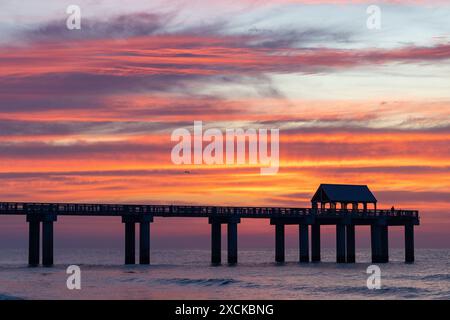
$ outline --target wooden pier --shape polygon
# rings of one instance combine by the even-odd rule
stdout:
[[[42,266],[53,266],[53,228],[58,216],[112,216],[121,217],[125,234],[125,264],[135,264],[135,252],[136,224],[139,224],[139,264],[150,264],[150,225],[156,217],[166,218],[170,217],[207,218],[211,228],[211,263],[220,264],[222,260],[221,253],[221,224],[227,224],[227,246],[228,250],[227,263],[236,264],[238,260],[238,226],[242,219],[268,219],[274,227],[275,235],[275,261],[281,263],[285,261],[285,225],[299,225],[299,262],[305,263],[321,261],[321,253],[320,234],[322,225],[334,225],[336,229],[336,263],[355,263],[355,234],[357,226],[365,225],[371,227],[371,243],[372,263],[384,263],[389,262],[388,227],[399,226],[404,228],[405,242],[405,262],[410,263],[414,262],[414,226],[419,225],[419,212],[414,210],[381,210],[376,208],[376,200],[366,186],[332,185],[321,185],[311,201],[311,208],[247,207],[164,205],[139,205],[48,203],[0,202],[0,215],[24,215],[29,226],[29,253],[28,262],[30,266],[38,266],[40,262],[40,242],[42,229]],[[374,209],[368,209],[368,204],[374,204]],[[348,209],[348,203],[353,206]]]

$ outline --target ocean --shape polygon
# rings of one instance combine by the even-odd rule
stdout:
[[[210,250],[153,250],[151,256],[152,262],[151,266],[123,266],[123,250],[77,249],[55,250],[55,266],[51,268],[30,268],[26,265],[27,252],[23,250],[0,250],[0,299],[240,299],[265,299],[269,300],[284,299],[450,299],[450,249],[416,249],[416,263],[406,265],[403,260],[403,249],[390,249],[391,262],[387,264],[379,264],[381,271],[381,289],[367,289],[367,267],[371,265],[369,250],[360,250],[357,254],[357,264],[334,264],[335,249],[322,249],[322,263],[298,264],[298,250],[286,249],[286,264],[280,265],[274,263],[274,249],[265,250],[239,250],[239,264],[235,266],[210,266]],[[81,268],[81,290],[68,290],[66,283],[67,279],[66,268],[74,264]],[[225,250],[222,259],[227,259]]]

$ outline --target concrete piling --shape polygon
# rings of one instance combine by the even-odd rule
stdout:
[[[408,263],[413,263],[415,259],[414,252],[414,225],[412,224],[407,224],[404,226],[405,238],[405,262]]]
[[[308,225],[306,224],[300,224],[299,227],[299,261],[302,262],[309,262],[309,232]]]
[[[43,235],[42,243],[43,265],[43,266],[48,267],[52,266],[53,264],[53,221],[43,221],[42,224],[42,237]]]
[[[355,254],[355,225],[349,223],[346,227],[346,262],[349,263],[355,263],[356,259]]]
[[[280,223],[279,223],[275,225],[275,258],[276,262],[281,263],[285,261],[285,225]]]
[[[312,262],[320,262],[321,260],[321,247],[320,224],[316,223],[311,225],[311,258]]]
[[[122,219],[123,224],[124,222],[125,228],[125,264],[135,264],[135,219],[132,218],[134,217],[128,216],[123,216]]]
[[[237,228],[237,223],[235,222],[231,222],[227,224],[227,237],[228,263],[231,264],[236,264],[238,260],[238,249]]]
[[[139,249],[139,263],[142,264],[150,264],[150,222],[140,222]]]
[[[336,262],[339,263],[345,263],[346,261],[346,240],[345,225],[341,223],[337,223],[339,224],[336,224]]]
[[[39,265],[40,255],[40,222],[41,221],[32,219],[28,221],[29,225],[29,242],[28,259],[28,263],[30,267],[35,267]]]
[[[221,262],[221,224],[218,222],[215,222],[211,223],[211,263],[214,264],[220,264]]]

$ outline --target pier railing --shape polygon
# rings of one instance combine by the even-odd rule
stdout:
[[[381,216],[392,217],[409,217],[418,218],[418,211],[414,210],[398,210],[370,209],[366,210],[360,209],[327,209],[268,207],[238,207],[216,206],[162,205],[127,205],[105,204],[85,204],[63,203],[29,203],[7,202],[0,202],[0,214],[32,214],[53,213],[59,215],[83,215],[118,216],[130,214],[150,214],[156,216],[191,216],[206,217],[218,215],[263,218],[271,217],[288,216],[294,217],[303,216],[313,216],[311,215],[337,217],[343,216],[362,217],[377,217]]]
[[[317,215],[326,216],[359,216],[376,217],[380,217],[384,216],[389,217],[409,217],[418,218],[419,212],[416,210],[396,210],[376,209],[378,210],[370,209],[366,210],[360,209],[356,210],[350,209],[317,209]]]

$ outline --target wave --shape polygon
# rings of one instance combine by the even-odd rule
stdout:
[[[194,285],[206,287],[215,286],[225,286],[237,283],[240,281],[228,278],[204,279],[199,279],[179,278],[175,278],[173,279],[157,279],[156,281],[163,284],[174,284],[183,286],[190,285]]]
[[[368,295],[372,296],[377,295],[391,295],[395,297],[408,298],[425,298],[431,294],[430,290],[423,288],[409,287],[383,287],[383,286],[379,289],[371,290],[364,286],[339,286],[335,287],[319,287],[309,288],[316,292],[318,291],[323,292],[332,293],[337,295],[342,294],[349,294]]]
[[[17,296],[15,296],[5,294],[1,294],[0,292],[0,300],[23,300],[25,299]]]
[[[436,274],[432,275],[423,276],[421,279],[421,280],[430,281],[428,280],[439,281],[450,281],[450,274]]]

